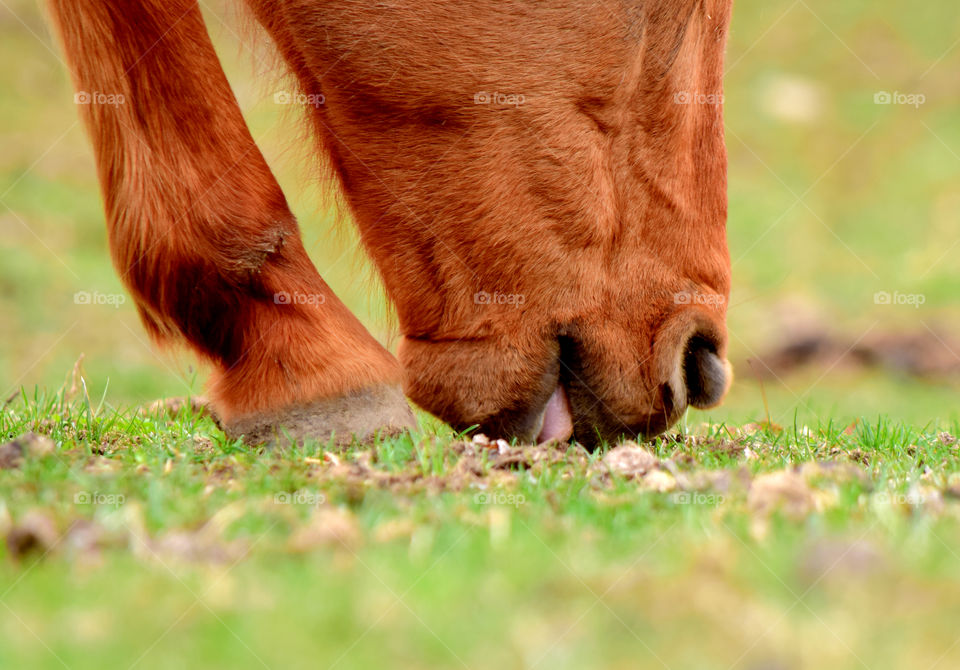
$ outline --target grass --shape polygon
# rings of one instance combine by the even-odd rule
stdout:
[[[787,1],[736,5],[725,82],[730,194],[729,240],[735,285],[729,311],[731,357],[739,376],[724,407],[688,415],[673,434],[644,446],[659,465],[627,477],[598,452],[474,448],[427,416],[417,434],[335,453],[318,444],[264,452],[228,440],[203,415],[141,409],[156,398],[200,393],[205,375],[189,357],[157,353],[148,343],[131,304],[77,304],[77,291],[125,295],[108,261],[102,210],[88,142],[77,119],[66,69],[33,0],[3,0],[0,17],[0,445],[25,434],[22,459],[0,448],[0,668],[367,667],[766,669],[959,667],[960,454],[956,380],[927,381],[836,366],[757,383],[746,362],[782,338],[785,317],[856,338],[868,332],[957,330],[960,122],[955,112],[960,19],[952,3]],[[238,25],[219,0],[203,3],[211,32],[248,123],[300,221],[306,246],[328,283],[383,343],[393,342],[382,293],[357,253],[350,227],[337,228],[316,184],[304,178],[292,118],[271,101],[280,84],[234,35]],[[880,90],[924,94],[920,107],[873,104]],[[877,291],[923,294],[922,307],[876,304]],[[84,353],[83,377],[69,373]]]
[[[960,287],[960,269],[953,261],[959,239],[960,122],[952,73],[960,66],[960,49],[952,49],[960,20],[946,0],[927,3],[921,11],[906,2],[856,0],[841,7],[823,0],[797,3],[780,0],[771,4],[735,7],[725,87],[730,196],[729,239],[734,279],[729,314],[731,356],[739,384],[727,405],[695,420],[746,422],[763,416],[760,390],[746,363],[783,338],[783,313],[808,312],[823,328],[847,334],[851,343],[868,331],[943,329],[950,333],[960,326],[953,304]],[[200,392],[205,375],[188,355],[159,355],[146,339],[130,300],[118,306],[73,303],[78,290],[123,296],[124,290],[109,264],[101,204],[88,141],[77,118],[66,69],[33,0],[6,0],[0,13],[0,101],[0,295],[0,394],[7,397],[21,386],[56,388],[81,352],[85,354],[89,391],[115,405],[150,402],[158,397]],[[249,125],[299,219],[308,250],[327,282],[378,338],[390,346],[394,335],[379,287],[357,250],[349,225],[337,226],[308,167],[295,113],[273,102],[273,92],[289,87],[270,73],[268,47],[239,40],[232,0],[203,2],[211,33]],[[766,384],[772,412],[790,417],[797,410],[805,421],[893,415],[913,423],[957,420],[954,381],[935,389],[883,373],[849,374],[833,370],[809,392],[823,370],[804,378],[773,380]],[[924,94],[927,101],[919,107],[872,104],[878,91]],[[924,294],[922,307],[874,304],[877,291]]]
[[[16,467],[0,471],[0,528],[19,540],[0,549],[0,667],[373,667],[470,667],[869,668],[955,667],[960,655],[956,642],[960,493],[960,425],[919,429],[892,422],[775,427],[700,426],[645,445],[660,465],[637,476],[610,464],[617,452],[588,454],[580,449],[474,447],[425,416],[419,433],[335,453],[318,444],[264,451],[226,440],[208,419],[184,409],[171,418],[164,410],[112,410],[98,403],[37,392],[10,402],[0,419],[0,440],[34,431],[53,440],[53,449],[29,449]]]

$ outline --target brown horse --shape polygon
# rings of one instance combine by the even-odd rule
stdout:
[[[589,445],[621,435],[650,436],[671,426],[689,405],[706,408],[720,402],[730,382],[724,323],[730,275],[726,238],[726,162],[722,121],[722,64],[732,0],[246,0],[296,76],[320,152],[332,168],[397,312],[403,336],[396,358],[384,349],[334,295],[310,262],[283,194],[254,142],[218,61],[195,0],[49,0],[93,141],[105,205],[112,256],[148,330],[157,341],[183,341],[214,365],[210,401],[228,435],[269,442],[281,428],[293,437],[368,436],[409,426],[414,421],[403,395],[460,430],[476,425],[487,434],[524,440],[575,439]]]

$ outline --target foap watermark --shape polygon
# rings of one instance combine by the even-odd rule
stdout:
[[[474,104],[479,105],[489,105],[518,107],[522,105],[526,102],[526,97],[522,94],[516,93],[506,94],[508,93],[480,91],[474,94]]]
[[[882,505],[903,506],[920,506],[926,503],[928,498],[923,492],[916,490],[912,490],[907,492],[898,492],[882,491],[874,494],[873,498],[877,503]]]
[[[108,305],[117,308],[126,302],[126,296],[123,294],[106,294],[95,291],[77,291],[73,297],[73,302],[78,305]]]
[[[125,502],[125,496],[121,494],[109,494],[96,491],[79,491],[74,496],[74,504],[79,505],[92,505],[117,507],[122,506]]]
[[[715,493],[693,492],[685,491],[672,494],[670,498],[673,503],[679,505],[698,505],[715,506],[722,505],[725,500],[725,496]]]
[[[474,495],[474,502],[479,505],[487,505],[510,506],[517,508],[526,503],[525,495],[502,492],[481,492]]]
[[[294,492],[281,492],[274,495],[274,503],[280,505],[289,505],[320,506],[326,502],[326,496],[322,493],[302,489]]]
[[[274,103],[280,105],[308,105],[317,108],[325,104],[325,97],[322,93],[310,94],[300,92],[282,91],[274,92]]]
[[[707,105],[722,105],[724,101],[724,97],[722,93],[708,93],[685,91],[680,91],[674,94],[674,100],[675,104],[686,105],[692,104]]]
[[[480,305],[511,305],[518,308],[525,303],[525,296],[522,294],[502,293],[497,291],[491,293],[484,291],[480,291],[474,294],[474,303]]]
[[[325,303],[326,297],[324,294],[292,292],[282,291],[274,294],[274,303],[280,305],[299,305],[318,306]]]
[[[926,98],[924,94],[916,93],[903,93],[896,91],[891,92],[885,91],[879,91],[874,94],[874,104],[881,105],[905,105],[917,108],[921,105],[925,104]]]
[[[120,93],[107,93],[96,91],[93,92],[79,91],[74,95],[74,103],[78,105],[108,105],[117,106],[125,104],[126,98],[124,94]]]
[[[702,305],[719,306],[725,304],[726,300],[725,296],[721,294],[682,291],[674,294],[674,303],[680,305]]]
[[[876,305],[907,306],[912,306],[917,309],[926,302],[926,298],[924,294],[916,294],[902,293],[898,291],[889,292],[887,291],[879,291],[874,294],[873,300]]]

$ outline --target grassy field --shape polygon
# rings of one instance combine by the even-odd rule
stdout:
[[[620,667],[713,668],[951,668],[959,664],[957,551],[960,546],[960,446],[952,434],[925,432],[889,423],[804,433],[753,427],[712,429],[591,455],[578,448],[487,446],[464,441],[431,423],[420,435],[335,454],[316,444],[264,453],[224,441],[209,421],[185,410],[171,419],[164,413],[118,414],[60,396],[19,400],[3,417],[0,432],[10,435],[34,430],[48,437],[21,438],[19,451],[1,453],[0,532],[9,538],[0,553],[0,668],[329,667],[389,667],[546,668]]]
[[[0,448],[0,626],[0,668],[365,667],[779,669],[960,667],[960,464],[957,377],[927,379],[830,361],[758,382],[749,363],[798,328],[830,333],[850,345],[886,332],[955,333],[960,282],[960,103],[955,74],[960,66],[960,14],[945,0],[926,3],[805,0],[736,5],[729,52],[726,103],[730,175],[729,239],[735,277],[729,315],[731,356],[739,377],[724,408],[690,413],[667,439],[604,453],[473,445],[424,415],[417,434],[338,454],[317,444],[267,453],[230,442],[202,415],[141,409],[153,400],[202,392],[204,373],[189,356],[151,349],[131,304],[78,304],[77,292],[125,295],[109,263],[93,162],[58,49],[32,0],[0,0],[0,416],[0,444],[32,432]],[[290,109],[273,104],[273,93],[287,86],[273,75],[268,48],[238,38],[237,21],[222,1],[205,4],[209,27],[251,128],[300,220],[308,250],[330,285],[388,347],[395,337],[379,286],[310,174]],[[877,292],[923,297],[920,305],[877,303]],[[83,384],[71,373],[83,354]]]
[[[736,7],[729,51],[726,102],[730,167],[730,244],[735,284],[730,309],[731,356],[740,380],[725,408],[693,420],[748,421],[762,415],[761,393],[747,362],[783,339],[785,322],[798,316],[855,341],[862,336],[890,330],[955,330],[960,323],[951,303],[960,290],[960,120],[954,112],[958,101],[953,74],[960,65],[960,16],[943,0],[919,8],[903,3],[778,2]],[[13,393],[19,387],[57,388],[82,352],[92,393],[119,407],[202,389],[203,378],[188,355],[158,354],[147,342],[131,304],[75,304],[75,293],[125,294],[108,260],[101,205],[89,145],[77,117],[66,72],[40,13],[32,0],[5,0],[0,7],[0,116],[0,301],[0,392]],[[327,281],[382,341],[392,344],[393,331],[377,280],[356,249],[350,226],[336,224],[311,171],[295,114],[286,106],[274,104],[273,92],[289,88],[276,74],[269,48],[254,40],[241,41],[229,2],[206,3],[209,25],[244,113],[300,220],[308,249]],[[938,381],[935,387],[882,373],[849,371],[838,365],[811,390],[826,368],[766,383],[771,412],[791,418],[796,410],[803,422],[889,415],[920,424],[958,418],[953,398],[960,388],[954,380]],[[876,305],[877,291],[924,295],[924,305]],[[925,95],[923,105],[873,103],[879,92]]]

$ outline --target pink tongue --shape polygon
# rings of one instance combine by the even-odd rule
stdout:
[[[552,394],[545,408],[543,425],[537,439],[538,444],[554,440],[565,443],[573,434],[573,425],[569,402],[563,387],[558,385],[557,389]]]

